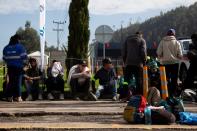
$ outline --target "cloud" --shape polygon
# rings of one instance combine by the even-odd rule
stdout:
[[[132,14],[142,12],[149,10],[162,9],[160,10],[172,8],[183,5],[189,5],[197,1],[197,0],[90,0],[90,4],[89,7],[91,12],[95,14],[114,14],[127,13]]]
[[[162,9],[160,10],[173,8],[182,5],[189,5],[197,1],[197,0],[90,0],[89,8],[91,14],[108,15],[114,14],[127,13],[132,14],[142,12],[149,10]],[[0,0],[0,14],[4,14],[17,13],[15,12],[22,13],[31,13],[37,10],[38,10],[39,4],[39,0]],[[46,4],[47,10],[67,10],[69,6],[69,4],[71,0],[46,0]]]

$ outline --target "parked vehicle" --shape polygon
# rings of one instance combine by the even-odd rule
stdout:
[[[187,74],[187,70],[188,70],[190,64],[188,59],[187,57],[187,53],[189,50],[189,45],[192,44],[192,40],[189,38],[178,38],[178,40],[180,43],[182,48],[183,58],[184,59],[180,60],[179,69],[179,79],[182,83],[186,78]]]

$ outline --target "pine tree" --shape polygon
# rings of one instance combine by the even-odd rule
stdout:
[[[68,46],[68,51],[66,63],[68,71],[73,65],[77,64],[79,58],[80,59],[86,60],[88,56],[88,44],[90,35],[89,26],[89,12],[88,8],[89,0],[72,0],[69,9],[69,14],[70,22],[69,27]],[[72,59],[73,58],[75,59]]]

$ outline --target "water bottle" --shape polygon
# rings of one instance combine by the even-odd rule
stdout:
[[[151,109],[148,107],[146,107],[144,112],[145,116],[145,124],[147,125],[151,125],[152,124],[151,113]]]
[[[133,74],[129,84],[129,87],[133,89],[130,90],[136,90],[136,80]]]

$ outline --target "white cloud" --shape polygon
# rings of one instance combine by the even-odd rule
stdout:
[[[142,12],[147,10],[162,9],[160,10],[164,9],[173,8],[182,5],[189,5],[197,1],[197,0],[90,0],[89,8],[91,14],[96,14],[107,15],[111,14],[128,13],[137,13]],[[39,0],[0,0],[0,14],[8,14],[17,12],[22,13],[24,12],[29,13],[38,10],[39,4]],[[47,2],[47,10],[64,10],[68,8],[70,0],[46,0]]]
[[[167,9],[176,7],[182,5],[189,5],[193,3],[197,0],[90,0],[90,4],[89,7],[92,13],[97,14],[109,14],[126,13],[130,13],[130,14],[142,12],[148,10],[161,9]]]

